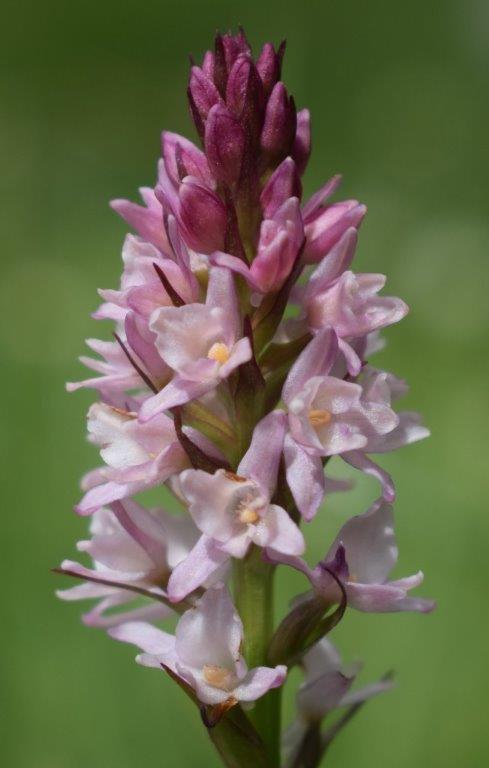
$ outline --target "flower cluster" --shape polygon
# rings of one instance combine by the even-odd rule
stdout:
[[[83,618],[87,625],[105,628],[112,637],[139,647],[138,663],[166,671],[198,704],[216,742],[222,756],[235,749],[234,764],[278,765],[278,739],[268,715],[279,707],[279,697],[268,692],[283,685],[289,667],[299,663],[306,677],[297,697],[298,715],[285,740],[290,765],[318,765],[332,732],[321,730],[322,719],[338,706],[350,710],[391,684],[385,680],[352,694],[350,688],[356,672],[343,670],[337,653],[326,636],[348,607],[367,612],[430,611],[433,603],[407,594],[422,582],[422,574],[388,580],[397,558],[392,505],[396,493],[392,479],[372,457],[428,436],[417,414],[392,408],[407,389],[403,381],[373,366],[370,359],[381,346],[378,331],[402,319],[409,309],[401,299],[382,295],[386,277],[350,270],[366,208],[356,200],[330,202],[341,181],[337,175],[303,203],[301,178],[307,166],[311,144],[309,111],[297,109],[280,77],[284,48],[266,44],[256,61],[244,34],[216,36],[215,48],[191,69],[187,98],[202,148],[174,133],[164,132],[156,187],[141,189],[142,205],[118,199],[111,204],[132,229],[123,246],[123,272],[118,290],[100,290],[102,302],[94,317],[115,323],[114,341],[87,341],[96,358],[81,358],[94,375],[68,387],[97,389],[99,399],[88,412],[88,439],[99,448],[103,465],[85,475],[77,513],[91,516],[90,538],[77,545],[93,559],[91,567],[65,560],[59,570],[84,582],[58,594],[64,600],[95,599],[95,605]],[[325,475],[325,466],[334,455],[377,480],[380,495],[368,511],[351,518],[325,548],[324,558],[313,568],[304,560],[305,542],[300,525],[316,516],[327,494],[347,485]],[[276,628],[273,623],[272,576],[278,566],[299,569],[310,586]],[[143,506],[134,497],[149,489],[165,486],[182,510],[181,514]],[[179,615],[174,635],[154,624]]]

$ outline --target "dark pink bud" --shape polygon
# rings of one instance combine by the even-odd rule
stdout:
[[[297,113],[297,128],[292,150],[292,156],[296,163],[299,174],[302,176],[306,168],[311,151],[311,136],[310,113],[308,109],[303,109]]]
[[[261,145],[264,151],[273,158],[287,155],[290,151],[296,131],[297,116],[293,98],[288,96],[287,90],[282,82],[278,82],[274,87],[267,103],[264,125],[261,134]]]
[[[199,252],[208,254],[214,251],[223,250],[227,219],[225,206],[219,197],[208,188],[189,177],[182,181],[179,192],[179,218],[185,233],[185,238],[191,248]]]
[[[231,185],[239,179],[245,145],[245,134],[239,123],[226,106],[217,104],[209,112],[205,130],[205,149],[208,162],[214,176],[219,181]]]
[[[294,162],[291,157],[287,157],[277,168],[271,176],[264,188],[261,194],[260,201],[265,219],[272,218],[280,206],[288,199],[292,197],[297,197],[300,201],[302,194],[302,185]]]
[[[268,95],[272,90],[275,84],[280,80],[282,60],[285,49],[285,41],[283,41],[276,52],[274,46],[270,43],[266,43],[263,47],[262,51],[256,63],[257,70],[263,83],[265,94]]]
[[[241,54],[236,60],[229,75],[226,92],[226,104],[254,140],[258,138],[263,121],[265,97],[262,83],[256,67],[249,56]]]
[[[204,72],[200,67],[192,66],[188,94],[192,115],[198,131],[202,136],[205,121],[210,110],[215,104],[222,100],[218,90],[212,81]]]
[[[224,52],[225,60],[228,72],[231,70],[238,56],[242,54],[251,55],[251,49],[243,30],[241,29],[237,35],[226,34],[222,36],[222,44]]]

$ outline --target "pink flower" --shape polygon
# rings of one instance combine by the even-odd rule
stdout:
[[[123,246],[122,256],[124,267],[119,291],[105,289],[98,291],[105,301],[94,315],[98,319],[112,319],[116,321],[124,320],[127,312],[131,310],[147,320],[156,308],[173,305],[172,298],[165,289],[155,267],[162,271],[173,288],[184,301],[188,303],[198,299],[198,285],[190,270],[176,258],[162,257],[154,246],[129,234]]]
[[[319,332],[303,351],[291,368],[281,395],[288,409],[289,432],[285,441],[285,457],[287,468],[287,480],[300,511],[308,520],[314,515],[324,496],[324,476],[321,458],[365,448],[370,439],[390,432],[399,424],[399,418],[386,402],[364,401],[362,386],[328,375],[336,362],[338,351],[338,341],[335,332],[327,326]]]
[[[262,222],[256,256],[249,268],[243,260],[225,253],[218,252],[212,255],[212,261],[217,265],[228,268],[245,278],[253,290],[260,294],[264,294],[277,291],[288,277],[299,255],[304,237],[304,231],[300,211],[299,200],[295,197],[290,197],[275,212],[272,218],[266,219]]]
[[[430,433],[428,429],[422,425],[420,416],[417,412],[402,411],[397,414],[398,422],[394,429],[383,434],[371,434],[364,448],[345,453],[342,457],[346,462],[367,474],[372,476],[380,482],[385,500],[391,503],[395,498],[395,489],[392,479],[389,474],[367,456],[367,453],[383,453],[391,451],[428,437]],[[389,407],[399,398],[407,392],[407,385],[392,374],[367,366],[363,369],[361,380],[363,391],[363,398],[369,407]]]
[[[144,652],[136,658],[141,665],[159,669],[163,665],[168,667],[193,688],[199,700],[204,704],[215,705],[226,703],[253,702],[272,689],[281,686],[288,672],[285,666],[248,668],[240,650],[243,637],[243,626],[225,586],[216,586],[207,590],[195,607],[184,613],[177,626],[175,637],[148,624],[137,622],[123,624],[109,630],[109,634],[116,639],[136,645]]]
[[[250,359],[252,354],[248,338],[242,336],[239,313],[232,274],[227,270],[215,267],[211,269],[206,304],[191,304],[179,307],[164,307],[155,311],[151,318],[150,328],[156,335],[156,346],[161,357],[175,374],[171,382],[158,393],[143,403],[139,418],[145,422],[164,410],[186,403],[201,396],[215,388],[239,366]]]
[[[343,338],[362,336],[399,321],[407,314],[408,308],[401,299],[390,297],[377,297],[378,292],[384,287],[386,279],[384,275],[362,274],[356,275],[350,271],[342,274],[336,283],[325,292],[310,297],[306,309],[309,322],[312,328],[317,329],[326,325],[334,327],[338,335]]]
[[[95,512],[91,519],[91,540],[78,542],[78,551],[88,553],[94,561],[94,569],[88,569],[77,563],[65,559],[60,569],[87,579],[87,583],[57,592],[58,597],[68,601],[88,599],[100,599],[95,607],[83,616],[84,623],[90,626],[107,627],[131,620],[154,620],[164,618],[171,614],[171,610],[161,602],[152,602],[139,608],[130,605],[139,596],[133,587],[146,589],[148,596],[161,597],[166,595],[162,588],[174,568],[190,551],[198,538],[199,533],[190,518],[171,515],[162,509],[147,510],[132,500],[127,500],[123,502],[114,502],[112,509],[102,508]],[[130,608],[121,612],[112,610],[121,606]]]
[[[205,578],[230,557],[243,558],[252,544],[265,548],[269,547],[284,554],[298,555],[304,551],[305,543],[301,532],[283,508],[270,502],[276,486],[279,462],[283,444],[285,424],[281,412],[268,414],[255,428],[251,445],[238,467],[237,474],[219,470],[214,475],[198,470],[186,470],[179,476],[179,489],[193,519],[203,536],[194,549],[173,573],[168,586],[171,601],[179,601],[201,584],[196,581]]]
[[[149,424],[139,424],[136,413],[124,411],[101,403],[97,403],[91,406],[88,415],[88,429],[90,441],[102,447],[100,452],[106,466],[87,475],[85,486],[87,491],[76,509],[81,514],[90,514],[101,507],[114,501],[121,500],[161,483],[188,465],[188,460],[176,437],[173,421],[166,415],[160,414]]]
[[[392,507],[380,498],[363,514],[353,517],[342,527],[325,557],[313,570],[300,558],[288,557],[284,559],[277,553],[269,553],[269,557],[276,562],[284,562],[302,572],[309,578],[315,591],[332,604],[340,601],[339,587],[329,572],[333,571],[344,586],[349,606],[361,611],[378,613],[405,611],[431,612],[435,606],[434,601],[408,596],[408,592],[423,582],[423,572],[388,582],[389,575],[397,563],[398,551],[395,535]]]
[[[98,359],[85,356],[80,356],[80,362],[100,375],[90,377],[79,382],[70,382],[66,384],[67,391],[72,392],[84,387],[98,390],[112,400],[116,395],[131,390],[139,388],[144,384],[140,376],[128,359],[120,345],[116,342],[103,341],[96,339],[86,339],[86,345],[103,359]]]

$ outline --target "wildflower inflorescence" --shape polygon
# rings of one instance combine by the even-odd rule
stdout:
[[[284,48],[266,44],[256,61],[243,33],[219,36],[200,66],[192,65],[187,96],[202,149],[175,133],[164,132],[156,187],[140,189],[144,205],[116,199],[111,205],[134,230],[123,243],[123,272],[118,290],[100,290],[103,301],[94,317],[115,323],[114,341],[87,341],[97,358],[81,358],[96,375],[68,388],[95,388],[100,398],[88,411],[88,439],[99,447],[103,465],[84,476],[78,513],[91,516],[90,539],[77,545],[93,559],[92,567],[65,560],[59,570],[84,582],[59,594],[64,600],[96,599],[83,621],[141,649],[139,664],[165,670],[196,703],[226,765],[280,766],[278,690],[292,665],[300,665],[305,679],[297,694],[297,718],[283,739],[287,766],[317,766],[338,727],[321,729],[323,718],[342,706],[344,722],[360,703],[392,685],[387,678],[356,692],[350,691],[357,670],[345,671],[327,636],[348,607],[367,612],[430,611],[433,603],[407,593],[422,582],[422,574],[388,580],[397,558],[392,505],[396,494],[392,479],[371,457],[428,436],[416,413],[393,411],[393,402],[407,391],[404,382],[369,363],[381,345],[378,331],[402,319],[409,310],[401,299],[381,295],[385,276],[351,272],[358,231],[367,209],[355,200],[329,202],[341,182],[336,175],[303,204],[301,180],[312,148],[309,111],[297,109],[280,77]],[[348,483],[325,476],[325,464],[335,455],[380,483],[380,499],[342,527],[315,568],[307,564],[301,522],[314,518],[328,493],[348,488]],[[300,570],[310,589],[292,602],[290,613],[274,626],[272,575],[278,566]],[[162,508],[148,509],[133,497],[164,484],[184,510],[178,516]],[[175,614],[180,615],[174,635],[162,627]]]

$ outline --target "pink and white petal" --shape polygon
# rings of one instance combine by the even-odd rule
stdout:
[[[171,609],[161,603],[156,602],[146,605],[133,608],[126,611],[114,612],[107,614],[105,612],[114,605],[102,605],[102,601],[89,612],[82,615],[82,620],[85,625],[98,628],[111,628],[123,623],[139,621],[149,622],[162,620],[172,615]],[[125,595],[126,599],[119,604],[129,603],[131,599],[126,591]]]
[[[344,546],[350,576],[362,584],[382,584],[386,582],[390,573],[397,563],[398,553],[394,530],[394,521],[392,507],[381,498],[373,504],[367,512],[353,517],[341,528],[329,551],[327,559],[333,558],[340,543]]]
[[[424,575],[422,571],[416,572],[416,574],[389,582],[391,586],[399,587],[407,591],[411,589],[415,588],[419,586],[423,583],[424,579]]]
[[[353,678],[347,677],[338,670],[331,670],[319,675],[300,687],[297,694],[297,706],[302,716],[310,722],[320,722],[327,713],[338,706],[343,697],[345,696],[353,682]]]
[[[155,460],[151,462],[147,472],[145,487],[151,487],[156,484],[163,483],[173,474],[182,471],[189,463],[188,458],[186,454],[178,441],[175,441],[159,453]]]
[[[385,613],[407,611],[430,612],[433,608],[435,603],[419,598],[408,598],[404,589],[387,584],[365,584],[348,582],[345,586],[348,598],[348,604],[360,611],[365,612]]]
[[[146,368],[149,374],[154,377],[159,381],[170,378],[171,372],[159,355],[154,344],[154,339],[153,334],[146,329],[142,331],[139,326],[134,312],[128,312],[125,319],[125,330],[127,341],[133,351]]]
[[[355,450],[342,454],[342,459],[347,463],[366,474],[373,477],[380,482],[383,493],[383,497],[387,502],[391,503],[395,500],[396,492],[393,481],[390,475],[377,464],[370,459],[365,453]]]
[[[370,401],[363,401],[363,412],[367,419],[371,428],[369,435],[373,435],[373,440],[379,436],[386,438],[388,434],[396,430],[399,424],[399,415],[387,405]]]
[[[102,585],[88,582],[88,583],[79,584],[73,587],[63,590],[56,590],[56,596],[61,599],[67,601],[75,601],[89,599],[104,598],[118,592],[117,588]]]
[[[284,442],[284,455],[286,466],[286,478],[296,504],[302,516],[308,521],[313,518],[323,501],[325,489],[325,476],[320,456],[311,455],[295,442],[291,436],[287,435]]]
[[[158,393],[144,401],[139,412],[139,422],[146,423],[162,412],[171,408],[184,404],[200,397],[217,385],[217,381],[213,382],[191,381],[177,375]]]
[[[328,326],[320,330],[299,356],[289,372],[282,393],[282,398],[287,405],[296,395],[301,393],[308,380],[316,376],[324,376],[329,373],[336,359],[338,352],[338,340],[333,329]]]
[[[109,629],[108,634],[116,640],[134,645],[145,653],[166,658],[173,659],[175,655],[175,638],[174,636],[143,621],[129,621],[124,624],[120,624],[116,627]]]
[[[222,340],[229,346],[233,345],[241,335],[241,324],[239,308],[233,273],[228,268],[213,266],[210,269],[206,300],[206,307],[212,309],[218,309],[222,312],[224,337]]]
[[[244,278],[250,286],[256,290],[258,290],[258,288],[249,267],[242,259],[223,252],[216,252],[211,255],[211,263],[217,266],[229,269]]]
[[[251,528],[245,527],[242,531],[237,533],[219,546],[233,558],[242,559],[247,553],[252,541]]]
[[[269,547],[275,551],[280,552],[284,554],[297,556],[302,555],[305,549],[305,543],[304,538],[300,530],[284,509],[277,505],[272,505],[269,506],[266,514],[255,527],[253,534],[253,540],[258,546],[265,547]]]
[[[281,686],[285,681],[287,674],[287,667],[283,665],[279,665],[275,668],[265,667],[257,667],[248,671],[245,677],[233,691],[233,696],[239,701],[249,702],[255,701],[264,695],[270,690]]]
[[[373,446],[371,450],[369,440],[369,451],[376,453],[382,453],[396,450],[402,447],[426,438],[430,436],[430,430],[421,424],[421,418],[419,414],[415,412],[401,412],[398,414],[399,420],[399,424],[394,430],[380,438],[376,439],[374,438],[372,444]]]
[[[350,376],[356,377],[360,374],[362,367],[362,361],[351,345],[342,338],[340,338],[338,342],[340,351],[344,357],[348,372]]]
[[[152,314],[149,323],[149,329],[156,334],[156,346],[163,360],[175,371],[180,372],[187,365],[206,356],[211,344],[221,339],[223,333],[224,311],[218,307],[211,307],[197,303],[174,307],[161,307]]]
[[[89,409],[87,417],[87,427],[90,441],[101,447],[101,456],[109,466],[119,469],[135,466],[146,461],[148,457],[142,446],[130,433],[130,425],[135,422],[135,415],[129,412],[123,412],[104,403],[94,403]]]
[[[84,475],[82,477],[80,484],[81,490],[86,491],[90,490],[90,489],[99,485],[107,480],[107,471],[105,467],[99,467],[89,471]]]
[[[313,296],[322,292],[349,267],[353,259],[358,237],[356,228],[350,228],[344,234],[333,248],[322,260],[312,274],[304,290],[303,296],[306,302]]]
[[[189,553],[174,569],[170,577],[167,588],[168,596],[171,602],[179,602],[196,589],[204,584],[223,564],[229,560],[229,555],[217,547],[216,542],[203,534],[194,547]]]
[[[123,604],[129,603],[134,598],[130,593],[119,590],[97,602],[97,603],[89,612],[82,614],[81,618],[83,623],[87,626],[91,626],[99,628],[104,626],[104,621],[108,617],[104,617],[104,613]],[[107,627],[113,625],[109,620]]]
[[[253,483],[241,483],[229,478],[223,470],[219,470],[213,474],[198,470],[189,469],[184,471],[179,478],[180,489],[187,501],[190,514],[198,528],[208,536],[222,542],[226,542],[243,528],[229,511],[235,506],[234,499],[238,493],[246,492],[246,488],[253,488]]]
[[[335,417],[327,424],[317,427],[316,431],[323,448],[322,455],[338,455],[346,452],[365,448],[367,444],[367,438],[362,432],[362,426],[354,410]]]
[[[159,202],[155,198],[153,203],[146,208],[142,206],[123,199],[112,200],[110,204],[113,210],[117,212],[141,237],[155,245],[162,252],[168,252],[168,242],[165,233],[163,223],[163,218]],[[154,193],[149,188],[145,188],[145,194],[148,195],[150,191],[154,198]],[[149,201],[149,195],[145,198]]]
[[[64,572],[68,575],[74,574],[89,581],[94,579],[94,583],[102,584],[106,582],[111,587],[115,586],[117,590],[133,586],[144,579],[145,573],[138,573],[107,569],[99,569],[97,570],[88,568],[74,561],[64,560],[61,564],[60,571]],[[155,587],[147,591],[152,591],[156,594],[164,594],[161,589]]]
[[[79,503],[75,508],[76,512],[81,515],[89,515],[102,507],[118,500],[123,499],[136,492],[133,483],[118,483],[110,481],[90,489],[83,497]]]
[[[154,562],[136,540],[123,530],[105,535],[101,534],[93,536],[90,540],[79,542],[77,547],[79,551],[88,553],[94,561],[113,571],[120,571],[128,573],[149,573],[154,567]]]
[[[176,631],[176,652],[182,665],[193,668],[201,669],[207,664],[212,664],[233,670],[236,662],[240,655],[239,651],[243,630],[242,623],[236,611],[227,588],[222,585],[216,585],[206,591],[195,607],[185,612],[179,622]]]
[[[436,601],[423,598],[405,596],[399,603],[396,609],[398,611],[403,611],[425,613],[431,613],[436,607]]]
[[[283,411],[273,411],[263,418],[254,429],[250,446],[240,463],[237,470],[238,475],[255,480],[271,499],[276,487],[278,470],[284,442],[287,418]]]
[[[136,554],[138,562],[142,561],[140,554],[140,550],[144,551],[146,560],[151,563],[150,567],[159,566],[166,561],[166,554],[167,548],[162,529],[158,522],[150,512],[134,501],[129,499],[124,502],[115,502],[110,506],[118,521],[130,540],[137,544],[137,550]]]

